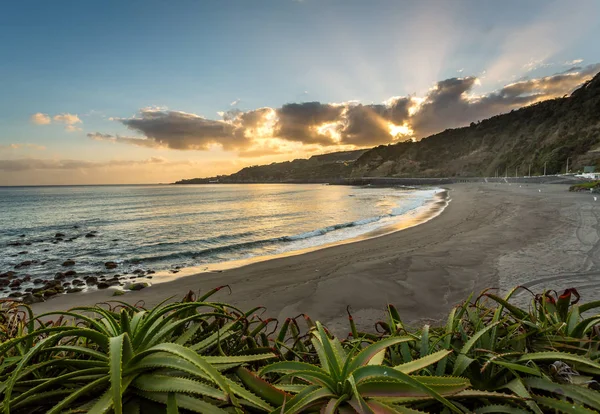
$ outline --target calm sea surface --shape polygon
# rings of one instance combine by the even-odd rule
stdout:
[[[27,274],[34,278],[53,279],[56,273],[66,269],[61,265],[67,258],[75,261],[77,275],[124,274],[137,270],[174,271],[181,268],[288,252],[346,240],[398,222],[404,214],[412,214],[439,190],[420,190],[389,188],[360,188],[344,186],[269,184],[265,185],[107,186],[39,187],[0,187],[0,272],[15,271],[19,278]],[[118,268],[109,272],[105,267],[107,261],[117,261]],[[33,286],[32,282],[25,282],[20,289]],[[7,287],[0,295],[5,297],[10,291]],[[33,263],[23,266],[18,265],[29,261]]]

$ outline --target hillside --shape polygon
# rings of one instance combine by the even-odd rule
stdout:
[[[461,128],[449,129],[416,142],[404,142],[376,147],[372,149],[328,154],[268,165],[247,167],[232,175],[201,179],[183,180],[176,183],[183,184],[205,183],[217,179],[221,182],[322,182],[348,177],[426,177],[483,176],[527,174],[530,167],[532,176],[543,174],[545,165],[547,174],[554,174],[565,171],[568,159],[570,171],[576,171],[587,165],[594,165],[600,171],[600,73],[567,97],[549,100],[493,117]]]
[[[600,73],[567,97],[549,100],[475,123],[467,127],[446,130],[415,143],[408,142],[373,148],[361,156],[353,166],[352,176],[441,177],[464,176],[494,176],[497,170],[499,175],[514,175],[517,170],[521,176],[527,174],[530,166],[532,175],[543,174],[545,163],[547,174],[564,172],[569,158],[569,170],[576,171],[586,165],[600,166]]]
[[[264,182],[319,182],[348,177],[352,172],[352,164],[368,150],[356,150],[352,151],[338,152],[313,156],[308,159],[296,159],[292,161],[268,164],[268,165],[246,167],[234,174],[207,178],[198,178],[179,181],[175,184],[201,184],[218,181],[220,183],[241,183]]]

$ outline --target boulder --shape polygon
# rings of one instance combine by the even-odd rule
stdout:
[[[1,272],[0,277],[11,278],[13,278],[17,273],[13,271],[7,271],[9,272],[2,273]]]
[[[34,279],[33,282],[35,284],[40,284],[44,283],[44,280],[40,278],[36,278],[38,279]]]
[[[57,238],[64,238],[65,236],[65,234],[63,233],[56,233],[54,237]]]
[[[12,288],[13,287],[18,287],[20,286],[22,282],[20,280],[16,279],[13,279],[8,286]]]
[[[89,285],[93,285],[98,283],[98,278],[94,276],[87,276],[85,279],[85,283]]]
[[[25,267],[27,267],[34,263],[34,262],[30,260],[26,260],[14,266],[15,269],[19,269]]]
[[[66,260],[66,261],[62,263],[62,266],[67,267],[73,266],[75,265],[75,261],[71,259],[70,259]]]
[[[30,293],[28,293],[24,295],[22,299],[23,303],[27,304],[31,304],[35,303],[44,302],[44,301],[43,297],[37,296]]]
[[[29,282],[31,280],[31,276],[29,275],[25,275],[22,279],[23,282]]]
[[[77,293],[83,291],[83,288],[79,287],[74,287],[66,290],[66,293]]]
[[[54,296],[58,294],[58,291],[54,289],[50,289],[43,291],[43,297],[49,297]]]
[[[89,233],[88,233],[84,236],[87,238],[91,238],[96,237],[96,234],[95,234],[91,232]]]
[[[145,282],[140,282],[136,283],[132,283],[126,286],[128,287],[125,287],[129,290],[136,291],[141,290],[145,288],[150,286],[150,284]]]
[[[97,288],[100,289],[106,289],[111,286],[107,283],[105,282],[101,282],[97,284]]]
[[[61,280],[65,278],[66,277],[65,273],[59,272],[57,274],[56,272],[54,279],[57,280]]]
[[[17,255],[21,255],[28,254],[28,251],[22,251],[17,253],[19,254]]]
[[[112,261],[109,261],[104,264],[107,270],[108,269],[114,269],[118,267],[118,264],[116,262]]]
[[[121,296],[125,294],[126,293],[122,290],[115,290],[112,296]]]
[[[63,274],[67,277],[73,277],[78,274],[77,273],[75,270],[70,270],[66,272]]]

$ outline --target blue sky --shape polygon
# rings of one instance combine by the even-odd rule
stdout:
[[[430,89],[448,78],[470,78],[461,93],[473,102],[514,82],[536,79],[570,70],[581,75],[569,78],[562,89],[539,95],[544,98],[569,92],[575,84],[591,75],[600,59],[597,41],[600,37],[599,1],[355,1],[351,0],[205,1],[88,1],[82,2],[8,1],[0,6],[0,125],[0,184],[91,182],[154,182],[233,171],[243,166],[371,144],[369,137],[345,137],[341,121],[325,116],[320,126],[332,130],[322,136],[286,134],[279,109],[288,103],[317,102],[324,104],[379,104],[391,98],[410,96],[431,102]],[[389,142],[414,135],[417,139],[440,128],[456,126],[470,119],[449,119],[417,130],[408,118],[393,131],[403,131],[401,136],[389,136]],[[240,120],[240,113],[250,113],[259,108],[271,108],[269,126],[266,121],[252,129]],[[236,120],[226,120],[218,113],[238,109]],[[33,122],[31,116],[38,113],[48,116],[49,123]],[[297,110],[286,118],[295,122],[306,118]],[[547,91],[539,82],[524,94]],[[205,127],[226,129],[210,137]],[[260,139],[251,136],[261,124],[264,128]],[[479,106],[472,116],[491,115]],[[230,138],[237,130],[244,138]],[[60,118],[60,113],[78,116]],[[180,133],[185,122],[185,138]],[[371,143],[382,143],[381,136]]]

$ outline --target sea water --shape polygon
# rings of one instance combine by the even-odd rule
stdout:
[[[130,274],[136,270],[170,271],[175,273],[179,269],[291,252],[339,242],[360,236],[394,224],[432,199],[439,189],[387,188],[283,184],[217,185],[86,186],[50,187],[0,187],[0,272],[15,271],[18,279],[30,274],[31,279],[53,279],[56,273],[66,269],[62,264],[69,258],[76,264],[68,268],[76,271],[78,276],[95,275]],[[119,266],[113,270],[106,269],[105,262],[115,261]],[[25,282],[20,289],[33,286],[32,282]],[[11,291],[6,287],[0,296],[5,296]]]

